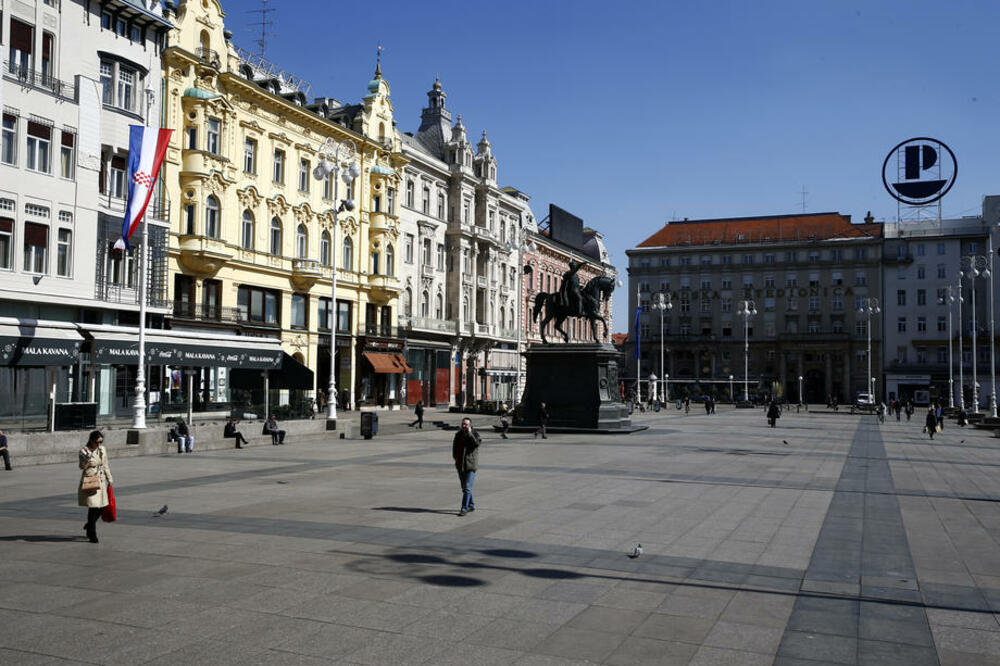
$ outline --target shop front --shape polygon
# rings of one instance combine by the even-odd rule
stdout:
[[[424,405],[449,405],[449,394],[453,390],[452,381],[449,375],[451,349],[447,347],[414,346],[412,340],[405,353],[405,358],[412,371],[406,375],[406,404],[412,406],[422,401]]]
[[[392,407],[400,405],[402,401],[403,376],[413,371],[403,355],[403,341],[398,339],[366,337],[358,339],[357,382],[355,389],[357,398],[356,403],[358,407],[369,406]]]

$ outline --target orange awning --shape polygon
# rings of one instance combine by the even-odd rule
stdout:
[[[411,373],[412,369],[406,362],[402,354],[396,353],[388,353],[364,352],[363,355],[372,365],[376,373]]]

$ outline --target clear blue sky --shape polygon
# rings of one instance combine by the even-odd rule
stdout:
[[[991,0],[840,2],[561,1],[332,3],[318,0],[272,0],[274,29],[265,57],[311,82],[314,94],[357,103],[373,71],[377,43],[384,44],[383,72],[390,84],[399,130],[415,131],[434,75],[439,72],[452,113],[461,113],[472,138],[486,128],[499,162],[499,181],[530,194],[535,215],[544,218],[550,201],[574,213],[605,234],[608,248],[625,281],[626,251],[671,219],[800,213],[804,185],[807,212],[838,211],[860,220],[870,209],[877,219],[895,220],[896,205],[883,188],[880,173],[885,155],[895,144],[913,136],[932,136],[949,144],[959,160],[958,180],[942,204],[945,217],[977,214],[985,194],[1000,194],[1000,58],[997,47],[1000,3]],[[258,0],[223,0],[236,44],[255,50]],[[615,330],[628,330],[623,289],[616,293]]]

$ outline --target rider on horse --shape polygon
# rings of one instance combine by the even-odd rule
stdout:
[[[579,278],[576,274],[584,264],[570,259],[569,264],[569,270],[564,273],[559,292],[562,301],[569,310],[571,314],[568,316],[584,316],[584,302],[580,287]]]

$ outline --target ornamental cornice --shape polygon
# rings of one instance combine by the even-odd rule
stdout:
[[[357,232],[359,227],[357,221],[352,217],[350,217],[339,221],[339,225],[343,234],[346,236],[354,236]]]
[[[282,194],[279,194],[274,197],[267,200],[267,204],[269,212],[272,216],[281,216],[287,214],[290,208],[290,206]]]
[[[257,208],[263,199],[255,187],[251,185],[237,191],[237,196],[242,206],[249,208]]]
[[[278,133],[272,132],[268,132],[268,137],[276,142],[283,143],[286,147],[294,145],[293,140],[288,137],[284,132]]]

